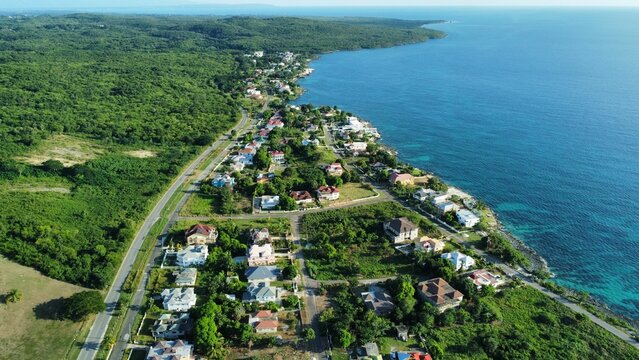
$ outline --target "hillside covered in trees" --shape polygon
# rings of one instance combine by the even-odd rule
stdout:
[[[415,22],[359,20],[330,20],[287,18],[247,18],[112,16],[82,14],[64,16],[0,17],[0,190],[0,252],[13,260],[33,267],[54,278],[96,288],[108,285],[137,226],[154,199],[199,150],[238,121],[242,82],[252,65],[242,55],[249,50],[292,51],[309,54],[346,49],[383,47],[441,37],[442,33],[417,27]]]

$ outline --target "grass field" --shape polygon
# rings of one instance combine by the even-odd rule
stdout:
[[[212,199],[211,197],[202,194],[198,192],[194,192],[189,198],[185,205],[180,211],[180,216],[210,216],[213,214]]]
[[[66,166],[70,166],[83,163],[87,161],[95,158],[105,150],[90,141],[66,135],[55,135],[42,142],[30,153],[16,159],[31,164],[38,165],[50,159],[61,161]]]
[[[371,197],[377,194],[372,190],[367,188],[364,184],[360,183],[346,183],[340,187],[340,198],[332,203],[339,203],[348,202],[360,199]]]
[[[16,264],[0,256],[0,295],[5,295],[10,289],[17,288],[23,293],[22,298],[18,303],[0,304],[0,359],[65,359],[67,353],[70,349],[75,337],[81,330],[83,323],[45,319],[49,315],[54,312],[55,303],[49,303],[50,307],[38,306],[62,297],[67,297],[84,289],[79,287],[45,277],[33,269]],[[89,319],[83,328],[87,328],[93,319]],[[35,307],[38,307],[38,318],[36,314]]]

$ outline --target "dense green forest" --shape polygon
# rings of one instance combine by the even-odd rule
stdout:
[[[243,81],[252,65],[242,54],[250,50],[293,51],[309,55],[334,50],[380,47],[421,41],[442,36],[440,32],[420,28],[414,23],[395,21],[326,20],[289,18],[248,18],[117,16],[79,14],[66,16],[0,17],[0,179],[0,252],[16,261],[36,268],[51,277],[95,288],[108,285],[132,236],[152,201],[199,150],[237,121]],[[140,150],[148,151],[144,156],[131,155]]]

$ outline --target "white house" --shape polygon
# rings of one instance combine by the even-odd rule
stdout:
[[[268,265],[275,263],[275,258],[272,245],[268,243],[267,244],[261,245],[255,244],[250,247],[247,252],[247,259],[249,266],[253,266]]]
[[[163,314],[155,321],[151,330],[153,338],[176,339],[185,335],[189,327],[190,317],[188,313],[178,313],[176,314]]]
[[[349,150],[354,153],[362,153],[367,151],[367,143],[365,142],[353,142],[351,143],[345,144],[345,147]]]
[[[185,267],[198,266],[203,265],[208,257],[208,245],[190,245],[182,249],[177,252],[177,260],[176,262],[178,266]]]
[[[260,198],[261,200],[260,205],[261,209],[265,210],[269,210],[274,209],[278,206],[280,201],[280,196],[275,196],[265,195]]]
[[[283,164],[285,161],[285,153],[281,151],[271,151],[270,153],[271,159],[274,163],[281,164]]]
[[[233,163],[239,163],[244,165],[245,166],[249,166],[253,165],[253,154],[241,154],[233,157],[232,160]]]
[[[180,271],[174,273],[175,277],[175,284],[180,287],[187,286],[194,286],[196,282],[197,278],[197,269],[193,268],[185,268]]]
[[[429,199],[434,192],[435,194],[435,190],[429,189],[420,188],[413,194],[413,198],[423,202],[427,199]]]
[[[437,207],[438,211],[442,214],[452,211],[457,211],[459,208],[459,206],[452,202],[449,201],[438,204]]]
[[[338,188],[334,186],[320,186],[318,190],[317,189],[318,198],[321,200],[326,200],[333,201],[339,199],[340,194]]]
[[[458,211],[457,210],[456,216],[460,224],[464,226],[464,227],[471,228],[478,224],[480,222],[480,218],[477,216],[472,212],[466,209],[462,209]]]
[[[454,266],[457,271],[461,270],[465,271],[470,269],[471,267],[475,265],[475,260],[471,257],[457,251],[449,253],[445,253],[441,255],[441,258],[449,260]]]
[[[187,311],[193,307],[196,303],[197,298],[192,287],[185,288],[178,288],[166,289],[162,291],[161,295],[163,299],[163,306],[165,310],[183,312]]]
[[[329,176],[341,176],[343,173],[343,168],[341,164],[339,163],[333,163],[329,165],[328,165],[324,168],[326,172]]]
[[[172,341],[160,341],[154,345],[149,347],[149,350],[146,359],[149,360],[193,360],[193,346],[182,340],[176,340]]]
[[[279,303],[281,295],[281,289],[274,287],[269,286],[267,283],[250,283],[247,287],[247,291],[243,295],[242,302],[257,302],[261,303],[272,302]]]
[[[418,236],[419,227],[411,222],[411,221],[404,217],[398,218],[383,223],[384,229],[388,236],[392,239],[394,243],[399,243],[416,239]]]
[[[432,204],[437,206],[438,205],[442,203],[447,202],[450,197],[450,195],[445,192],[434,192],[429,196]]]

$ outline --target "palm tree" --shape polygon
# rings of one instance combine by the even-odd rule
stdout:
[[[20,290],[16,289],[11,289],[7,294],[5,298],[6,302],[9,303],[15,303],[21,300],[22,296],[22,294]]]

